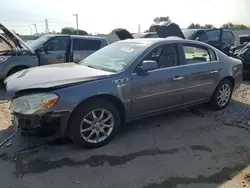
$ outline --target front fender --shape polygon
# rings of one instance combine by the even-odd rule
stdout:
[[[59,89],[51,92],[56,93],[60,98],[56,105],[50,110],[57,111],[64,110],[71,112],[81,103],[87,99],[91,97],[106,94],[104,95],[109,95],[117,97],[124,105],[125,109],[125,111],[129,113],[130,112],[131,100],[131,91],[130,80],[128,79],[122,83],[117,83],[113,81],[118,79],[116,78],[110,78],[102,80],[98,80],[81,84],[68,87]]]

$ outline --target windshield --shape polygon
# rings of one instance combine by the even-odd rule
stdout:
[[[182,32],[184,35],[186,39],[188,39],[192,40],[194,35],[196,31],[196,30],[187,29],[183,29]]]
[[[41,46],[49,40],[52,36],[45,35],[41,37],[39,37],[39,38],[35,40],[30,43],[29,44],[29,45],[34,51],[41,47]]]
[[[123,42],[116,42],[105,47],[92,54],[80,62],[80,64],[94,68],[106,71],[118,73],[122,71],[128,67],[138,55],[142,53],[149,45],[144,43]]]

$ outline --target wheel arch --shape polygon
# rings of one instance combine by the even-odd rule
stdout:
[[[101,94],[99,95],[92,96],[90,97],[85,99],[74,108],[72,112],[71,112],[67,122],[67,126],[64,133],[67,133],[65,134],[66,136],[68,131],[69,126],[72,121],[74,117],[75,112],[83,105],[88,103],[93,100],[97,100],[100,99],[105,100],[113,104],[117,109],[119,113],[121,119],[121,123],[124,123],[125,121],[126,114],[125,107],[121,100],[117,97],[113,95],[109,94]]]
[[[227,76],[223,78],[218,85],[219,85],[222,81],[227,80],[231,81],[233,85],[232,84],[234,90],[235,83],[235,79],[231,76]]]
[[[13,70],[20,69],[24,69],[31,68],[29,66],[25,65],[18,65],[13,67],[7,72],[6,77],[10,76],[10,74]]]

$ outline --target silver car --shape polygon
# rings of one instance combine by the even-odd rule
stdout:
[[[44,35],[33,41],[29,43],[25,43],[22,39],[13,32],[0,23],[0,82],[4,80],[7,77],[19,71],[32,67],[53,64],[72,62],[78,62],[94,52],[114,41],[119,40],[119,39],[116,35],[98,36],[88,36],[74,35],[52,34]]]
[[[229,103],[233,90],[237,89],[242,79],[242,61],[231,58],[210,45],[201,42],[169,37],[168,38],[134,39],[119,41],[105,47],[91,55],[79,63],[57,64],[23,70],[7,78],[5,82],[8,93],[13,97],[11,108],[14,115],[14,125],[22,129],[32,129],[36,128],[43,129],[53,128],[59,130],[64,137],[72,138],[74,142],[87,148],[94,148],[104,145],[114,137],[120,125],[132,120],[156,114],[161,112],[180,109],[203,103],[209,102],[213,108],[219,110],[225,108]]]

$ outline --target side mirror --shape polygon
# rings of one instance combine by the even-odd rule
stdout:
[[[154,70],[158,68],[158,66],[156,62],[157,61],[149,60],[144,60],[139,68],[141,74],[141,72],[145,72],[143,73],[147,72],[151,70]]]
[[[200,39],[200,37],[196,37],[195,40],[199,41]]]

